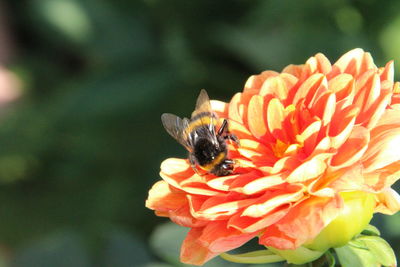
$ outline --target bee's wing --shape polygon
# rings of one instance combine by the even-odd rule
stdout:
[[[203,112],[211,112],[211,106],[208,94],[207,94],[206,90],[202,89],[197,99],[195,109],[192,114],[192,118],[196,115]]]
[[[173,114],[168,113],[164,113],[163,115],[162,113],[161,120],[163,125],[167,132],[175,139],[188,150],[190,151],[192,150],[191,146],[190,141],[185,133],[186,128],[188,127],[189,121],[187,118],[182,119],[179,117]]]
[[[215,113],[212,111],[209,97],[205,89],[202,89],[197,99],[195,109],[192,114],[192,118],[198,114],[203,113],[209,113],[209,116],[204,116],[199,119],[202,121],[203,127],[207,130],[205,131],[208,137],[213,143],[218,144],[217,137],[216,139],[215,126],[216,122],[218,119]],[[205,120],[209,119],[209,121]]]

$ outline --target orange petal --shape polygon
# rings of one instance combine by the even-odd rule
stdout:
[[[258,139],[259,139],[269,134],[267,127],[266,116],[266,110],[264,104],[264,99],[262,96],[256,95],[251,98],[251,99],[249,103],[247,117],[248,115],[248,122],[249,128],[252,134]]]
[[[229,219],[228,225],[246,233],[250,233],[254,232],[259,231],[275,223],[279,220],[286,215],[291,206],[291,205],[287,204],[279,207],[273,210],[264,216],[257,218],[250,217],[244,216],[240,214],[236,214]]]
[[[384,68],[380,73],[381,82],[387,80],[393,82],[394,82],[394,64],[393,60],[391,61],[389,61]]]
[[[293,100],[293,104],[295,105],[301,101],[303,99],[304,99],[304,103],[307,107],[308,106],[313,98],[316,92],[321,86],[325,88],[328,88],[328,84],[326,79],[324,75],[319,73],[317,73],[312,75],[306,80],[301,84],[296,93]]]
[[[366,70],[374,69],[376,70],[377,68],[370,53],[369,52],[365,52],[362,59],[360,66],[359,73],[362,73],[368,71]]]
[[[251,239],[257,234],[244,234],[238,230],[233,228],[228,228],[226,220],[219,222],[211,222],[203,228],[192,228],[188,234],[182,245],[180,258],[183,263],[197,265],[202,265],[209,260],[223,252],[229,251],[242,245]]]
[[[269,96],[276,97],[282,101],[286,99],[288,95],[289,89],[294,85],[297,80],[294,76],[287,74],[286,75],[286,80],[285,80],[280,76],[272,77],[266,80],[263,84],[259,93],[259,95],[264,96],[271,95]],[[287,86],[286,81],[290,82],[289,86]],[[289,78],[290,77],[293,79],[289,80]]]
[[[329,81],[328,85],[330,90],[331,90],[336,94],[336,98],[338,101],[343,99],[347,96],[351,94],[352,94],[355,89],[355,82],[352,75],[346,74],[341,74]]]
[[[350,134],[355,123],[355,119],[359,111],[359,108],[350,106],[342,109],[338,103],[336,111],[329,126],[329,136],[331,137],[331,141],[332,147],[337,148],[341,146],[347,139]]]
[[[223,118],[228,118],[228,103],[227,103],[220,101],[215,100],[211,100],[210,102],[211,106],[211,109],[216,113],[218,117]]]
[[[258,75],[254,75],[250,76],[250,77],[245,84],[244,92],[250,91],[255,89],[255,90],[259,91],[266,79],[271,78],[269,77],[274,77],[279,75],[280,74],[274,71],[265,71]]]
[[[272,99],[271,99],[268,105],[267,112],[267,123],[269,132],[277,139],[284,141],[287,139],[285,134],[283,131],[283,123],[285,120],[285,109],[283,105],[278,98],[274,98]]]
[[[268,227],[260,239],[260,241],[263,245],[270,246],[280,249],[294,249],[315,238],[325,226],[329,224],[334,218],[336,218],[343,206],[343,200],[338,196],[334,198],[311,197],[292,207],[286,216],[276,223],[274,227]]]
[[[220,220],[230,216],[238,211],[238,210],[248,206],[255,202],[257,200],[251,198],[245,199],[241,198],[240,194],[234,192],[224,195],[220,195],[212,197],[205,199],[202,197],[188,196],[189,202],[191,207],[192,215],[196,218],[208,220]]]
[[[230,120],[232,120],[240,123],[243,124],[243,119],[242,115],[240,111],[241,99],[242,93],[236,93],[232,98],[229,104],[229,108],[228,111]]]
[[[381,89],[381,85],[379,77],[376,73],[373,72],[370,76],[365,82],[365,84],[360,84],[358,81],[357,86],[355,100],[355,104],[363,111],[365,111],[369,109],[376,101],[380,95]]]
[[[363,60],[364,55],[364,51],[360,48],[356,48],[348,52],[339,58],[339,60],[333,65],[340,69],[341,73],[348,73],[354,76],[357,76],[360,68],[361,63]]]
[[[378,194],[377,195],[378,201],[378,205],[375,209],[375,212],[378,212],[389,215],[393,215],[394,214],[400,210],[400,196],[396,191],[391,188],[386,188],[385,190]]]
[[[174,158],[170,158],[163,161],[161,165],[161,170],[160,175],[163,179],[165,181],[171,185],[188,193],[196,194],[213,195],[219,194],[218,192],[211,188],[207,186],[205,176],[201,176],[195,173],[194,172],[187,160]]]
[[[308,180],[317,178],[319,176],[324,173],[327,167],[326,160],[330,155],[331,154],[320,154],[309,160],[303,163],[291,172],[289,176],[286,179],[287,182],[292,183],[304,182]]]
[[[331,161],[331,167],[335,168],[335,169],[347,167],[352,165],[360,160],[367,148],[369,143],[370,137],[369,131],[365,128],[361,126],[355,126],[351,134],[344,144],[340,146],[337,152],[333,157]]]
[[[275,190],[270,192],[266,192],[263,196],[259,197],[256,202],[244,209],[241,216],[246,216],[255,218],[257,217],[261,217],[272,211],[278,207],[285,204],[289,204],[295,202],[299,200],[304,196],[303,187],[298,185],[291,185],[281,190]]]
[[[187,202],[186,195],[181,191],[176,190],[172,190],[169,184],[164,181],[159,181],[154,184],[152,188],[150,189],[148,198],[145,204],[147,208],[160,211],[165,211],[174,210],[188,204]]]
[[[371,136],[371,140],[363,158],[363,164],[367,173],[384,167],[390,164],[395,162],[400,161],[400,154],[398,150],[400,146],[400,127],[389,130],[383,131],[378,134]]]
[[[360,118],[359,122],[363,124],[366,128],[371,129],[376,126],[376,125],[385,111],[389,104],[391,100],[392,95],[390,91],[391,90],[381,90],[381,93],[379,97],[376,101],[370,108],[370,109],[361,113],[358,117],[359,118]]]
[[[199,221],[192,216],[190,212],[186,194],[179,190],[175,189],[175,190],[164,181],[158,181],[152,188],[149,192],[149,196],[146,202],[146,207],[152,209],[156,211],[157,215],[170,217],[172,221],[182,226],[189,227],[197,227],[202,225],[206,222]]]
[[[316,122],[310,124],[310,125],[297,137],[301,139],[303,143],[304,151],[307,155],[311,154],[315,147],[316,145],[318,135],[319,136],[322,123],[321,121],[314,121]]]
[[[252,177],[252,179],[247,181],[242,180],[241,183],[247,183],[243,185],[236,190],[237,191],[247,195],[250,195],[258,193],[267,190],[267,189],[276,187],[276,186],[284,184],[285,182],[284,178],[288,175],[286,174],[276,174],[274,175],[267,176],[256,178],[257,177]]]

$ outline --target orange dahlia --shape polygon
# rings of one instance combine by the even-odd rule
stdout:
[[[218,177],[211,174],[199,176],[192,168],[187,159],[169,158],[162,163],[160,175],[164,179],[154,184],[145,205],[154,210],[158,216],[166,216],[179,225],[191,228],[181,248],[181,262],[200,265],[220,254],[240,246],[254,237],[258,237],[259,243],[277,252],[295,250],[303,247],[324,251],[332,247],[343,245],[360,232],[369,223],[373,212],[392,214],[400,209],[400,196],[389,187],[400,177],[400,82],[394,82],[394,73],[392,60],[382,68],[376,67],[370,54],[360,49],[355,49],[343,55],[333,66],[323,54],[317,54],[302,65],[289,65],[280,73],[273,71],[265,71],[248,79],[242,92],[234,95],[230,102],[211,101],[213,111],[222,119],[228,119],[230,131],[240,139],[240,146],[229,145],[229,158],[236,161],[234,174]],[[336,227],[342,228],[335,235],[327,230]],[[351,227],[344,229],[342,221],[346,221]]]

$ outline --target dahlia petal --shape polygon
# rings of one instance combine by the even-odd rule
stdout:
[[[165,211],[174,210],[179,208],[187,203],[186,195],[182,192],[177,190],[173,191],[168,183],[164,181],[159,181],[154,184],[152,188],[149,190],[149,194],[148,198],[145,203],[146,207],[155,210],[161,211]]]
[[[282,103],[281,103],[279,99],[275,98],[274,98],[270,100],[270,101],[267,108],[267,124],[269,132],[277,139],[283,140],[287,140],[286,139],[285,135],[282,130],[283,127],[283,123],[285,119],[285,109]]]
[[[394,80],[394,64],[393,60],[392,60],[387,63],[382,71],[381,73],[380,71],[380,79],[383,81],[387,80],[392,82],[393,84]]]
[[[331,147],[331,140],[329,136],[325,136],[327,137],[322,138],[319,142],[315,147],[311,154],[309,155],[307,159],[312,158],[319,154],[328,153]]]
[[[224,191],[229,191],[230,185],[231,183],[237,179],[242,174],[237,174],[233,175],[225,176],[215,178],[208,181],[207,180],[207,185],[212,188],[217,190]]]
[[[241,231],[247,233],[252,233],[258,231],[267,227],[275,223],[285,216],[292,205],[286,204],[278,207],[270,212],[264,216],[256,218],[252,217],[244,216],[241,214],[237,214],[231,217],[228,222],[228,225]]]
[[[341,106],[337,105],[335,113],[329,126],[329,136],[331,137],[332,147],[337,148],[341,146],[345,142],[349,136],[355,123],[356,117],[359,111],[358,107],[352,107],[350,106],[340,110]]]
[[[258,139],[262,138],[268,134],[267,124],[265,114],[264,98],[262,96],[256,95],[251,98],[251,99],[249,103],[247,117],[248,115],[248,122],[249,128],[252,134]]]
[[[180,187],[180,189],[188,193],[198,195],[214,196],[219,194],[219,192],[210,187],[203,181],[199,182],[187,182],[183,183]],[[161,177],[165,179],[163,176]]]
[[[241,193],[244,193],[243,187],[244,187],[249,183],[257,179],[262,176],[262,173],[261,172],[257,170],[255,170],[242,174],[238,175],[234,181],[230,184],[230,190]]]
[[[377,68],[370,53],[369,52],[365,52],[363,56],[363,58],[360,65],[359,73],[362,73],[368,71],[366,70],[374,69],[376,70]]]
[[[242,216],[246,216],[255,218],[263,216],[280,206],[285,204],[289,204],[296,201],[300,200],[304,195],[303,186],[297,185],[291,185],[283,190],[279,190],[270,192],[267,192],[251,205],[243,210]]]
[[[350,74],[354,76],[357,76],[364,54],[364,50],[360,48],[356,48],[348,52],[339,58],[339,60],[333,65],[336,66],[340,69],[341,73],[346,73]]]
[[[337,101],[338,100],[339,101],[343,99],[347,96],[351,94],[352,94],[355,89],[355,81],[352,75],[348,74],[340,74],[334,78],[329,81],[328,85],[330,90],[331,90],[335,93]]]
[[[239,209],[246,207],[256,201],[256,199],[250,198],[244,198],[241,194],[234,192],[230,193],[211,197],[204,201],[200,209],[195,212],[207,215],[220,214],[226,212],[235,212]]]
[[[331,93],[327,92],[316,100],[313,104],[313,105],[312,109],[316,116],[322,120],[322,125],[325,126],[330,123],[331,119],[333,116],[335,111],[336,101],[336,97],[334,93]]]
[[[293,102],[295,105],[301,101],[303,99],[304,99],[304,103],[307,107],[309,105],[312,99],[316,92],[321,86],[325,88],[328,88],[328,84],[326,79],[324,75],[319,73],[316,73],[307,78],[301,85],[298,89],[294,97]]]
[[[194,172],[187,160],[174,158],[170,158],[163,161],[161,165],[161,170],[160,174],[161,178],[169,184],[188,193],[209,195],[209,196],[218,194],[218,192],[207,186],[205,182],[206,178],[195,173]]]
[[[230,120],[233,120],[242,124],[244,123],[241,115],[240,112],[241,99],[242,93],[236,93],[232,98],[229,104],[229,106],[228,111]]]
[[[174,222],[182,226],[189,227],[197,227],[205,224],[193,217],[190,212],[186,195],[184,192],[171,188],[165,181],[158,181],[152,188],[149,192],[149,196],[146,202],[146,207],[154,210],[158,216],[169,217]]]
[[[288,156],[280,159],[275,163],[273,167],[267,167],[267,166],[263,168],[261,166],[260,170],[261,170],[265,173],[270,174],[274,174],[281,173],[287,170],[292,170],[299,166],[301,163],[301,161],[294,157]]]
[[[355,104],[363,111],[367,110],[375,103],[379,96],[381,91],[381,83],[379,77],[376,73],[373,73],[370,78],[370,79],[367,80],[366,84],[359,88],[358,89],[359,85],[357,85],[357,92],[355,98]]]
[[[388,130],[395,127],[399,127],[400,125],[399,115],[399,111],[390,109],[386,109],[380,118],[375,128],[371,130],[371,135],[374,136],[378,134],[384,130]]]
[[[277,175],[266,176],[261,178],[256,179],[245,185],[242,190],[243,193],[249,195],[255,194],[268,189],[271,188],[284,184],[285,182],[283,178],[286,177],[281,174],[277,174]]]
[[[339,148],[335,155],[332,158],[330,166],[337,169],[347,167],[352,165],[356,162],[360,160],[367,148],[370,140],[370,136],[369,131],[365,128],[361,126],[355,126],[351,134],[344,144],[341,146]]]
[[[227,118],[228,116],[228,104],[224,102],[215,100],[210,100],[211,108],[220,118]]]
[[[287,86],[284,79],[283,80],[281,76],[275,76],[277,77],[272,77],[266,80],[262,86],[259,95],[264,96],[270,95],[274,97],[276,97],[282,101],[286,99],[288,95],[288,92],[291,87]],[[296,78],[293,79],[297,80]]]
[[[302,132],[300,136],[301,140],[304,140],[304,152],[308,155],[311,153],[316,145],[317,138],[319,134],[322,125],[322,121],[315,121],[315,122],[311,124]]]
[[[384,167],[392,163],[400,160],[400,153],[397,151],[400,146],[400,127],[389,130],[384,131],[371,137],[371,141],[363,159],[363,164],[367,173]]]
[[[313,158],[303,163],[291,172],[290,175],[286,178],[286,182],[293,183],[304,182],[308,180],[317,178],[319,176],[324,173],[327,167],[326,160],[330,155],[331,154],[319,154]]]
[[[267,227],[263,234],[259,237],[259,244],[262,245],[269,247],[272,247],[283,250],[292,250],[297,248],[296,245],[296,240],[290,237],[283,232],[279,230],[276,224],[272,224],[271,226]]]
[[[267,146],[257,141],[249,139],[241,139],[240,142],[240,147],[245,149],[257,151],[265,155],[267,155],[272,154],[272,150]]]
[[[378,212],[389,215],[393,215],[394,214],[400,210],[400,196],[396,191],[391,188],[386,188],[385,190],[378,194],[377,193],[378,202],[379,200],[378,205],[375,209],[375,212]]]
[[[236,229],[227,227],[227,223],[223,221],[224,222],[211,222],[203,228],[192,228],[188,234],[182,245],[181,252],[181,261],[187,264],[202,265],[209,260],[223,252],[231,250],[238,247],[252,239],[256,234],[243,233]]]
[[[390,90],[382,90],[381,93],[380,97],[379,97],[371,108],[360,116],[361,117],[362,116],[366,118],[364,119],[363,124],[369,129],[370,129],[374,128],[381,117],[385,111],[391,100],[391,98],[392,94],[391,94]]]
[[[286,66],[282,71],[282,73],[287,73],[292,75],[299,79],[300,78],[301,78],[304,66],[305,65],[294,65],[293,64]]]
[[[338,195],[334,198],[311,197],[301,202],[297,205],[292,207],[286,216],[275,224],[276,228],[267,228],[260,240],[262,244],[280,249],[294,249],[315,238],[325,226],[326,226],[335,218],[336,218],[343,206],[343,201]]]
[[[332,67],[331,63],[330,62],[326,56],[321,53],[317,53],[315,56],[316,60],[317,60],[318,68],[318,72],[322,73],[326,75],[327,74],[331,71]]]
[[[374,172],[368,173],[364,173],[363,176],[365,185],[372,191],[376,193],[378,193],[387,188],[391,186],[399,179],[400,175],[400,162],[398,161],[397,161],[381,169],[375,170]]]
[[[193,171],[190,165],[186,159],[172,158],[168,158],[161,163],[161,171],[166,174],[172,174],[170,175],[177,173],[188,174],[185,172],[193,172]]]
[[[331,71],[332,67],[330,62],[322,53],[318,53],[313,57],[309,58],[306,62],[306,64],[310,66],[310,68],[313,73],[318,72],[323,74],[327,74]]]
[[[258,75],[254,75],[250,76],[250,77],[245,84],[244,88],[244,92],[251,91],[249,90],[255,89],[258,93],[262,85],[268,78],[277,76],[280,74],[274,71],[265,71]]]

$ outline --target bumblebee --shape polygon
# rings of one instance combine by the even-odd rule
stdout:
[[[233,172],[234,160],[227,158],[228,151],[226,141],[231,140],[239,145],[239,139],[228,131],[228,121],[224,119],[222,125],[216,130],[218,119],[217,115],[211,110],[210,100],[206,91],[202,89],[197,99],[195,109],[192,113],[190,119],[186,118],[181,119],[180,117],[169,113],[162,114],[161,119],[164,127],[169,134],[188,150],[189,154],[189,160],[192,168],[199,174],[197,166],[209,173],[219,176],[229,175]]]

